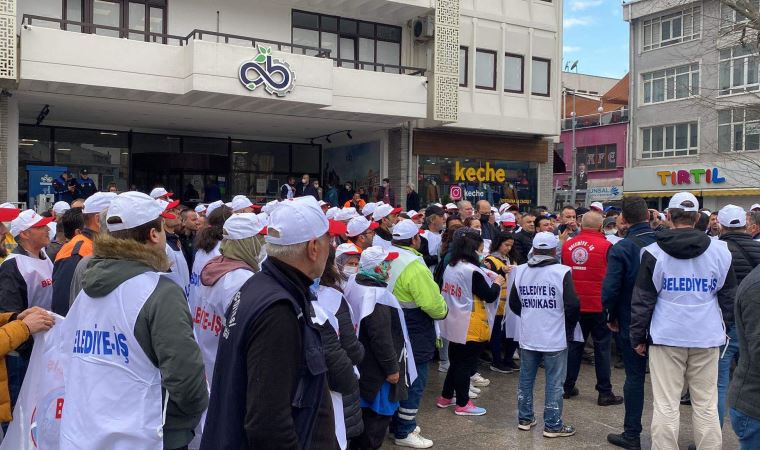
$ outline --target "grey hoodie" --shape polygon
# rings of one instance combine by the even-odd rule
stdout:
[[[187,445],[193,438],[195,428],[208,404],[208,392],[205,379],[204,366],[199,348],[194,338],[192,323],[187,301],[181,289],[169,279],[162,277],[153,293],[144,304],[135,323],[134,334],[142,349],[160,372],[163,395],[169,394],[169,399],[163,437],[165,449],[175,449]],[[93,259],[89,263],[84,277],[83,290],[89,296],[95,299],[106,296],[128,279],[149,271],[165,271],[169,265],[164,249],[155,250],[135,241],[118,239],[100,235],[95,242]]]

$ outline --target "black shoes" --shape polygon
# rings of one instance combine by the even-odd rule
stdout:
[[[615,446],[630,450],[641,450],[640,438],[632,438],[628,437],[624,434],[608,434],[607,441],[611,444]]]
[[[569,399],[572,397],[578,396],[579,395],[579,391],[578,388],[575,387],[568,391],[566,389],[562,397],[565,399]]]
[[[615,396],[613,392],[609,394],[600,394],[598,398],[598,406],[609,406],[618,405],[622,404],[624,400],[622,396]]]

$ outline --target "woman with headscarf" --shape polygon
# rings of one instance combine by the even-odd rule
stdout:
[[[346,284],[350,276],[358,274],[359,268],[359,263],[361,251],[354,243],[346,243],[338,246],[335,251],[335,267],[340,278],[337,282],[342,289]]]
[[[354,369],[364,358],[364,347],[358,340],[355,332],[350,308],[344,297],[341,285],[342,279],[335,264],[336,252],[331,249],[316,294],[318,307],[326,314],[326,321],[320,325],[324,350],[328,371],[328,381],[332,399],[336,425],[336,437],[341,450],[346,448],[347,440],[358,436],[364,431],[360,404],[359,383]]]
[[[492,355],[492,361],[490,367],[492,371],[503,373],[512,373],[520,368],[511,360],[518,345],[513,339],[506,339],[504,331],[502,326],[505,316],[505,308],[508,293],[506,283],[502,288],[500,299],[495,319],[490,342],[490,347]],[[513,258],[510,254],[514,243],[514,235],[510,233],[499,232],[491,243],[490,253],[485,259],[483,263],[485,267],[507,279],[515,263]],[[502,356],[502,344],[506,341],[506,356]],[[511,317],[516,318],[509,310],[506,314]]]

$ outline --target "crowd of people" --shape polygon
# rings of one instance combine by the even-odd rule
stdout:
[[[760,356],[760,204],[748,211],[730,204],[713,213],[699,208],[698,200],[687,191],[673,196],[666,211],[650,210],[642,197],[626,197],[618,209],[593,202],[589,209],[567,206],[555,214],[541,207],[523,213],[514,205],[491,206],[487,201],[427,205],[424,210],[401,210],[389,196],[375,203],[352,191],[338,207],[319,199],[318,187],[304,177],[300,190],[293,179],[282,187],[283,200],[255,206],[245,195],[188,208],[161,186],[149,192],[94,192],[82,201],[58,202],[47,215],[0,204],[0,231],[4,243],[0,273],[0,417],[7,432],[2,448],[26,448],[30,436],[59,448],[224,449],[262,448],[305,449],[378,449],[389,437],[397,447],[432,448],[417,419],[431,369],[447,373],[435,405],[458,416],[482,416],[488,412],[475,402],[491,382],[477,370],[484,357],[493,373],[518,373],[516,428],[528,432],[538,425],[544,438],[572,437],[577,429],[563,420],[564,401],[580,395],[577,383],[586,342],[591,338],[599,408],[625,404],[622,432],[608,435],[609,443],[627,449],[641,449],[645,375],[651,371],[653,401],[652,448],[678,448],[679,402],[690,397],[696,449],[720,449],[726,412],[744,450],[760,448],[760,375],[752,359]],[[612,344],[621,355],[626,375],[621,397],[612,390]],[[533,399],[539,368],[546,378],[542,426],[538,424]]]

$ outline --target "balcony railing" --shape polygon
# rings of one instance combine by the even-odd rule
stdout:
[[[562,130],[571,130],[573,127],[573,120],[575,120],[575,129],[595,127],[614,124],[625,123],[629,122],[629,110],[626,108],[619,110],[597,114],[583,116],[579,116],[574,118],[567,118],[562,121]]]
[[[182,36],[138,30],[112,26],[25,14],[22,18],[22,26],[30,26],[37,22],[58,24],[59,28],[63,30],[71,26],[80,28],[76,32],[96,34],[98,30],[118,33],[119,37],[126,38],[133,36],[142,36],[142,41],[171,45],[184,46],[192,40],[210,41],[209,37],[218,42],[256,47],[261,44],[274,47],[279,51],[325,58],[330,58],[331,50],[329,49],[231,34],[212,31],[195,29],[186,36]],[[342,59],[332,58],[338,66],[363,70],[400,74],[419,75],[424,75],[427,69]]]

